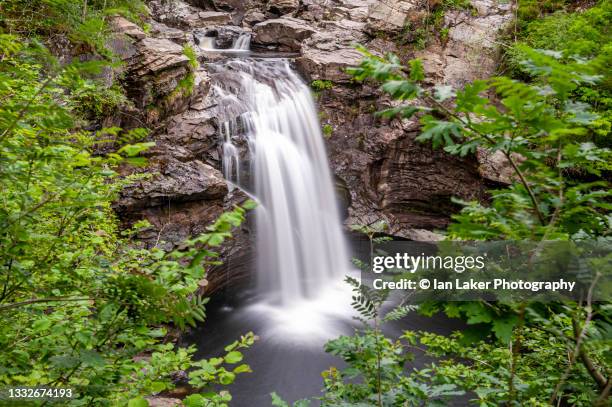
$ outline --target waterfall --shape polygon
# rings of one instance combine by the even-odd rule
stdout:
[[[248,33],[244,33],[239,36],[234,42],[232,48],[232,50],[249,50],[250,48],[251,35]]]
[[[260,205],[255,209],[258,289],[270,302],[286,306],[316,297],[330,281],[337,280],[348,271],[348,253],[343,235],[321,129],[313,99],[309,88],[290,67],[288,61],[283,59],[232,59],[211,65],[214,93],[221,130],[223,149],[223,167],[226,178],[231,182],[254,194]],[[248,181],[239,178],[239,153],[233,141],[244,139],[248,148],[246,160],[250,161],[250,176]]]
[[[232,47],[225,49],[221,48],[217,48],[216,43],[216,37],[212,36],[203,35],[194,35],[194,39],[199,48],[204,51],[211,52],[222,53],[226,52],[239,53],[246,52],[250,51],[251,33],[242,33],[236,37],[233,41]]]
[[[233,123],[232,121],[226,121],[221,124],[220,129],[222,140],[222,156],[223,154],[222,163],[222,170],[225,178],[229,183],[229,190],[232,191],[235,185],[240,185],[240,163],[239,150],[233,143],[231,138],[232,132],[231,127]]]
[[[202,36],[204,37],[199,37],[197,38],[199,42],[199,46],[201,49],[210,51],[211,50],[216,50],[215,39],[214,37]]]

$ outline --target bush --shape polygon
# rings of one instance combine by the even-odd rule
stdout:
[[[207,265],[217,262],[215,248],[231,237],[231,230],[242,222],[249,204],[224,214],[203,234],[185,242],[181,250],[166,251],[156,247],[149,249],[139,248],[129,240],[146,222],[139,223],[131,230],[120,232],[111,204],[120,189],[138,178],[118,178],[117,165],[143,161],[139,154],[154,144],[143,142],[128,144],[105,156],[92,155],[93,145],[103,136],[116,136],[120,129],[112,128],[93,133],[75,129],[74,102],[93,92],[84,76],[97,75],[106,64],[96,61],[61,66],[38,48],[37,54],[17,37],[0,34],[0,97],[3,101],[0,112],[0,261],[0,383],[4,386],[53,386],[73,389],[76,398],[62,401],[65,405],[128,405],[147,405],[143,397],[172,389],[175,385],[172,377],[178,371],[188,370],[189,382],[199,394],[191,396],[194,405],[225,405],[232,396],[211,386],[231,384],[237,374],[251,371],[242,363],[241,349],[252,345],[256,338],[250,333],[226,348],[227,353],[217,358],[198,361],[193,360],[195,347],[181,348],[165,342],[166,325],[173,324],[181,329],[204,319],[206,299],[197,294],[205,283]],[[122,135],[125,140],[140,140],[144,133],[137,129]],[[37,56],[47,63],[45,69]]]

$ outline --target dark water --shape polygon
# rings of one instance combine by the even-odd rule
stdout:
[[[244,362],[251,366],[253,373],[240,374],[228,390],[232,393],[233,399],[230,405],[234,407],[258,407],[271,405],[270,393],[275,391],[289,403],[299,399],[320,396],[323,385],[321,372],[332,366],[343,368],[342,360],[325,353],[323,349],[324,340],[319,337],[308,338],[301,334],[295,335],[279,334],[269,329],[269,321],[265,313],[249,312],[248,307],[256,302],[253,292],[244,288],[239,294],[229,293],[216,296],[208,307],[208,315],[205,323],[185,338],[188,343],[196,344],[199,350],[196,356],[206,358],[222,355],[224,347],[238,338],[242,334],[252,331],[261,337],[253,347],[244,352],[245,356]],[[385,326],[384,331],[389,337],[398,337],[404,329],[417,329],[446,334],[461,328],[461,322],[440,316],[432,318],[410,315],[404,319]],[[332,325],[334,330],[329,332],[329,338],[334,338],[340,333],[350,335],[360,323],[341,318]],[[413,366],[419,366],[431,360],[421,354],[417,354]]]

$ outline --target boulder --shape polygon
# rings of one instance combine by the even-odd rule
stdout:
[[[267,10],[272,13],[279,15],[283,15],[294,12],[298,9],[299,5],[299,0],[269,0],[267,4]]]
[[[345,82],[349,82],[351,78],[346,72],[346,68],[358,65],[363,56],[360,52],[353,48],[342,48],[335,50],[322,50],[312,47],[305,47],[301,57],[297,59],[298,68],[309,81],[316,80],[329,80],[338,83]]]
[[[179,146],[183,147],[196,156],[201,157],[208,163],[212,165],[218,164],[217,143],[218,137],[215,122],[215,116],[213,110],[202,107],[200,111],[200,106],[196,105],[195,107],[185,112],[170,118],[167,124],[165,134],[158,136],[165,144]]]
[[[157,21],[168,25],[177,28],[187,29],[200,28],[213,25],[227,24],[231,22],[231,14],[227,12],[209,11],[205,11],[200,8],[192,6],[180,0],[165,1],[163,0],[154,0],[149,3],[152,13]]]
[[[181,202],[220,199],[228,192],[227,186],[222,174],[214,168],[197,160],[183,162],[169,155],[164,155],[150,158],[148,171],[154,174],[152,178],[139,181],[123,190],[121,196],[116,205],[121,212],[130,212],[147,207],[155,207],[174,202]]]
[[[254,33],[254,37],[253,42],[256,44],[279,47],[283,50],[294,51],[299,51],[303,41],[314,34],[316,30],[302,20],[290,17],[283,17],[283,18],[268,20],[255,25],[253,29]]]
[[[367,18],[369,31],[373,34],[381,32],[389,34],[395,34],[400,32],[405,26],[408,15],[419,7],[417,0],[375,0],[369,4]]]
[[[244,16],[242,21],[244,25],[249,26],[253,26],[261,22],[265,21],[266,17],[264,13],[263,13],[258,9],[252,9],[248,11],[247,11]]]
[[[171,40],[179,44],[185,44],[187,41],[188,34],[182,30],[176,28],[170,27],[162,23],[153,20],[150,24],[151,26],[150,32],[151,36],[161,39],[166,39]]]
[[[146,37],[134,44],[134,51],[126,55],[126,74],[123,80],[124,86],[130,99],[149,125],[154,123],[166,116],[182,109],[188,104],[189,99],[194,93],[189,94],[184,92],[179,85],[186,76],[192,72],[189,63],[189,59],[184,54],[181,46],[167,39]]]
[[[179,45],[167,39],[146,37],[137,44],[138,55],[130,60],[128,67],[134,74],[141,78],[173,69],[187,66],[189,60],[183,52],[183,48]]]
[[[140,27],[121,16],[115,16],[110,18],[110,25],[113,31],[126,35],[134,40],[138,40],[142,39],[146,37],[145,33]]]
[[[297,59],[297,66],[301,73],[309,80],[330,80],[336,82],[350,82],[350,77],[346,72],[346,68],[358,65],[363,56],[360,52],[355,49],[355,44],[366,42],[367,36],[361,31],[365,24],[346,20],[330,22],[321,25],[325,29],[316,33],[304,42],[302,48],[302,56]]]
[[[198,13],[197,18],[198,16],[198,22],[195,26],[199,27],[213,25],[217,25],[226,24],[231,21],[231,14],[223,12],[207,11],[203,11]]]

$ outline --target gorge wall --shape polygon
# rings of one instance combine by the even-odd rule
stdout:
[[[148,171],[152,175],[125,189],[116,205],[117,211],[126,224],[145,218],[153,225],[137,237],[148,245],[160,244],[177,245],[187,237],[204,231],[206,225],[233,204],[246,198],[240,191],[229,191],[221,173],[219,135],[205,62],[220,57],[200,48],[206,37],[218,47],[227,49],[241,33],[252,33],[252,50],[257,53],[287,53],[306,82],[316,81],[315,91],[337,188],[344,210],[346,225],[387,220],[390,235],[415,240],[436,240],[435,230],[444,229],[456,208],[450,197],[484,200],[487,185],[507,182],[507,167],[500,157],[475,156],[460,159],[415,141],[420,129],[417,120],[382,120],[372,114],[394,103],[379,93],[378,86],[353,82],[344,69],[359,63],[361,56],[354,44],[362,44],[375,54],[396,53],[405,61],[418,56],[423,60],[430,83],[458,86],[474,79],[490,76],[496,69],[497,55],[496,38],[512,19],[511,3],[493,0],[474,0],[466,7],[448,7],[438,0],[194,0],[187,3],[179,0],[150,1],[151,18],[146,31],[118,16],[113,22],[117,33],[112,47],[124,60],[123,81],[133,104],[108,121],[125,128],[148,127],[157,146],[147,152],[148,168],[141,169],[125,168],[125,173]],[[249,268],[249,228],[245,226],[223,253],[233,278],[247,275]],[[228,276],[220,271],[209,276],[213,288],[221,287]],[[428,16],[441,7],[446,8],[436,26],[428,26]],[[201,64],[196,68],[183,48],[188,44]]]

